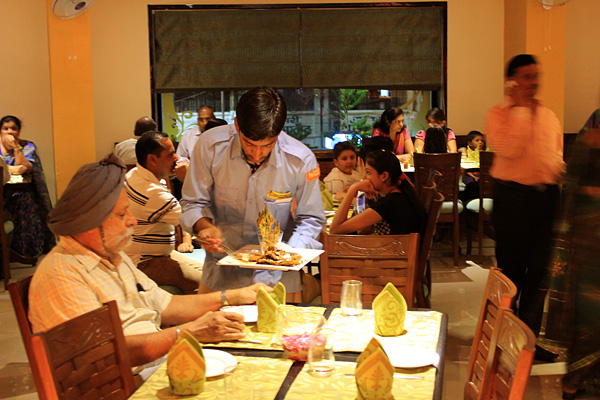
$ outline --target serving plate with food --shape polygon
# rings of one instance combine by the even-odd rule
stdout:
[[[270,213],[266,204],[264,210],[259,213],[257,224],[259,231],[258,237],[261,245],[247,245],[233,252],[228,252],[228,255],[217,262],[217,265],[236,266],[244,268],[260,269],[283,270],[299,270],[313,259],[323,253],[323,250],[303,249],[297,249],[281,243],[282,234],[279,223]]]

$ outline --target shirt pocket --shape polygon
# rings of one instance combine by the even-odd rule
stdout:
[[[290,196],[286,198],[280,199],[276,199],[265,197],[264,200],[271,215],[280,223],[281,230],[283,231],[286,229],[288,221],[292,218],[291,209],[293,201],[293,197]]]

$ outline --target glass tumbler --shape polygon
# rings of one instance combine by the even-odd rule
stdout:
[[[357,280],[347,280],[342,283],[340,307],[344,316],[360,316],[362,313],[362,282]]]
[[[309,340],[313,330],[320,327],[326,326],[326,321],[322,314],[317,313],[304,310],[300,307],[295,310],[287,311],[283,312],[283,317],[280,328],[281,335],[280,340],[283,350],[288,357],[294,360],[307,361]]]
[[[333,332],[331,329],[323,326],[317,328],[311,332],[308,349],[308,373],[314,376],[327,376],[331,375],[335,367],[335,362],[333,344],[331,339]]]

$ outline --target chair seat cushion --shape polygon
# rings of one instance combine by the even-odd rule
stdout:
[[[442,204],[440,213],[443,214],[452,214],[453,212],[453,202],[451,201],[444,201]],[[463,210],[463,205],[461,200],[457,200],[457,205],[458,213],[461,213]]]
[[[5,232],[7,235],[11,233],[13,231],[14,227],[14,225],[12,221],[5,221],[4,224],[4,228]]]
[[[468,202],[467,202],[465,206],[467,210],[472,212],[479,213],[480,201],[479,199],[473,199]],[[484,212],[485,214],[489,214],[492,212],[493,208],[493,199],[489,198],[484,198],[483,201],[483,206]]]

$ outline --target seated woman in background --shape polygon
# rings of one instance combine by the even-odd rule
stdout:
[[[422,234],[426,224],[426,213],[417,196],[412,184],[401,171],[400,162],[394,154],[388,151],[377,150],[367,154],[365,179],[350,186],[333,219],[330,228],[331,234],[341,234],[355,232],[362,234],[372,233],[377,234],[406,234],[414,232]],[[348,219],[348,213],[350,206],[358,191],[362,191],[372,198],[377,194],[382,196],[372,206],[361,213]]]
[[[382,115],[379,121],[375,123],[374,128],[372,133],[372,137],[382,136],[390,138],[394,144],[393,151],[401,161],[409,161],[412,153],[414,152],[414,146],[410,135],[404,124],[404,119],[403,110],[398,107],[393,107],[385,110]]]
[[[49,251],[55,244],[55,238],[46,223],[47,216],[52,207],[42,168],[41,162],[37,154],[36,147],[33,142],[20,139],[21,121],[16,117],[8,115],[0,119],[1,145],[1,156],[8,166],[11,174],[23,176],[25,182],[31,181],[31,185],[18,184],[14,185],[9,184],[4,187],[4,200],[9,219],[13,221],[15,226],[11,241],[11,249],[23,257],[36,257]]]
[[[429,110],[426,117],[427,121],[429,127],[437,126],[443,129],[445,133],[447,144],[447,152],[457,152],[456,136],[452,130],[446,127],[446,118],[443,111],[438,108],[434,108]],[[417,133],[415,139],[415,151],[419,152],[423,152],[424,144],[426,136],[426,131],[422,130]]]
[[[433,126],[428,128],[426,132],[423,150],[423,153],[448,153],[446,134],[442,128],[438,126]]]

